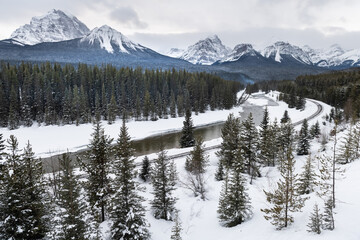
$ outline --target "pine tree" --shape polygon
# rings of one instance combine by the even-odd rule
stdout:
[[[73,239],[79,240],[83,240],[87,239],[86,237],[87,225],[84,220],[85,204],[81,196],[81,189],[79,183],[78,177],[74,173],[74,169],[70,158],[69,153],[65,153],[59,158],[60,172],[61,170],[60,179],[60,187],[58,193],[57,204],[59,208],[58,217],[60,220],[58,223],[59,227],[57,235],[57,239],[62,240]]]
[[[227,119],[221,131],[221,135],[222,139],[221,148],[216,154],[219,158],[218,169],[215,178],[219,181],[223,180],[224,172],[227,169],[231,167],[235,159],[236,153],[239,149],[240,139],[240,132],[241,128],[239,119],[235,118],[233,114],[230,114]]]
[[[299,179],[298,193],[302,195],[303,194],[308,194],[314,191],[314,187],[317,183],[316,182],[317,175],[316,175],[312,161],[311,155],[309,155],[304,166],[303,167],[303,172],[300,174]]]
[[[118,114],[118,110],[116,100],[114,94],[111,97],[110,102],[107,107],[108,115],[107,113],[108,119],[108,124],[112,124],[115,121]]]
[[[290,147],[286,153],[286,158],[284,161],[283,166],[281,170],[281,175],[282,177],[277,184],[277,189],[273,192],[267,192],[264,190],[267,200],[273,207],[265,209],[260,210],[267,215],[264,216],[266,220],[270,220],[273,225],[275,225],[278,230],[285,228],[294,221],[294,220],[290,213],[300,211],[304,204],[305,199],[300,197],[295,191],[296,179],[296,174],[294,174],[294,166],[295,162],[292,153],[292,148]]]
[[[250,184],[252,184],[253,179],[256,177],[261,177],[261,176],[258,164],[258,158],[257,154],[258,146],[258,133],[253,120],[252,113],[250,113],[248,117],[242,124],[242,128],[240,134],[241,146],[244,156],[244,163],[245,170],[251,177]]]
[[[276,143],[279,150],[278,155],[279,166],[280,170],[283,166],[283,164],[282,160],[286,159],[286,154],[288,150],[288,149],[293,148],[294,140],[294,129],[291,123],[291,122],[290,118],[287,122],[281,124],[278,137]]]
[[[137,239],[142,240],[149,239],[150,235],[146,225],[148,225],[145,219],[145,210],[141,203],[145,200],[142,197],[138,195],[139,187],[135,180],[136,176],[134,158],[134,150],[131,143],[127,128],[125,124],[125,119],[123,119],[123,123],[120,132],[115,149],[115,153],[114,172],[116,176],[114,182],[115,190],[115,194],[112,200],[112,206],[111,215],[113,222],[111,229],[112,239],[121,239],[128,240]]]
[[[269,134],[269,142],[271,143],[270,148],[271,148],[270,155],[271,166],[275,166],[276,164],[277,159],[279,155],[279,148],[278,141],[280,134],[280,128],[278,125],[277,120],[276,118],[272,124],[271,123]]]
[[[250,198],[246,192],[245,181],[241,173],[242,169],[242,161],[243,163],[242,155],[238,154],[235,162],[233,167],[229,171],[230,176],[225,178],[219,202],[218,212],[220,221],[224,226],[229,227],[233,227],[244,222],[246,220],[251,217],[252,214],[250,202]]]
[[[172,220],[175,209],[175,204],[177,199],[172,195],[175,188],[177,178],[177,174],[176,169],[174,162],[167,159],[166,153],[163,149],[163,147],[161,147],[158,157],[154,162],[152,170],[152,180],[154,199],[150,202],[153,210],[154,217],[158,219]]]
[[[325,205],[324,212],[322,216],[322,223],[323,221],[322,228],[325,230],[332,230],[335,228],[335,224],[333,212],[333,204],[331,196],[327,201],[326,199]]]
[[[173,92],[171,93],[170,108],[170,114],[171,118],[175,118],[176,116],[176,105],[175,96]]]
[[[196,198],[199,194],[202,200],[206,200],[205,194],[206,190],[205,185],[204,175],[206,166],[208,163],[208,157],[205,153],[203,142],[201,137],[196,140],[196,144],[190,154],[186,159],[185,165],[185,169],[188,171],[187,182],[184,183],[185,187],[193,191]]]
[[[345,164],[349,163],[355,160],[356,156],[356,151],[354,143],[353,127],[352,125],[351,125],[347,132],[346,136],[344,138],[341,142],[341,143],[337,160],[338,163]]]
[[[357,122],[354,127],[353,130],[353,146],[355,157],[356,159],[360,158],[360,122]]]
[[[184,100],[183,95],[179,95],[177,98],[177,111],[178,117],[183,117],[184,115]]]
[[[147,156],[145,156],[142,162],[142,166],[141,171],[139,175],[141,179],[145,182],[148,181],[148,180],[150,176],[150,162]]]
[[[306,119],[304,119],[303,122],[301,129],[299,133],[299,140],[298,144],[297,153],[299,155],[308,155],[308,154],[310,147],[309,139],[308,124]]]
[[[8,140],[8,147],[9,153],[7,153],[5,163],[1,170],[0,199],[0,235],[1,239],[44,239],[48,231],[48,221],[47,214],[45,206],[46,198],[45,186],[43,176],[41,161],[34,158],[34,154],[29,143],[27,145],[23,153],[20,152],[17,140],[12,134]]]
[[[9,124],[8,122],[10,131],[19,127],[19,118],[20,120],[19,113],[19,106],[18,95],[14,86],[12,86],[10,94],[9,116],[8,118]]]
[[[183,123],[182,134],[180,140],[180,144],[181,148],[191,147],[194,146],[195,142],[193,134],[193,129],[194,129],[191,116],[191,111],[187,109],[186,111],[185,120]]]
[[[313,125],[311,127],[310,132],[310,136],[313,138],[318,138],[320,135],[321,134],[319,122],[318,121]]]
[[[272,158],[272,151],[273,151],[272,147],[273,143],[271,137],[271,127],[269,123],[269,115],[267,107],[266,107],[264,111],[263,119],[261,123],[260,122],[259,141],[259,151],[260,149],[259,157],[261,161],[264,165],[270,166],[274,166],[274,162]]]
[[[105,134],[100,122],[96,122],[94,125],[94,131],[92,134],[92,139],[88,147],[89,150],[86,155],[84,159],[79,159],[80,166],[86,171],[88,180],[86,187],[90,205],[96,218],[101,222],[105,221],[105,216],[111,191],[110,184],[110,180],[108,175],[110,171],[110,161],[111,147],[112,139]]]
[[[200,174],[205,172],[205,168],[208,162],[208,157],[209,156],[205,155],[205,151],[203,143],[203,139],[201,137],[196,139],[195,144],[195,145],[192,151],[190,151],[190,155],[186,158],[185,167],[186,170],[194,174]]]
[[[281,117],[280,123],[287,123],[290,119],[289,114],[288,116],[288,112],[289,111],[285,110],[282,119]]]
[[[181,222],[178,215],[178,211],[175,216],[174,225],[172,228],[172,234],[170,239],[173,240],[182,240],[181,233],[182,229]]]
[[[313,213],[311,213],[310,219],[310,223],[307,225],[309,229],[308,228],[308,232],[313,232],[319,234],[321,233],[322,219],[322,215],[321,215],[317,204],[314,205]]]
[[[6,148],[5,143],[5,139],[3,139],[3,135],[4,134],[0,133],[0,170],[1,172],[1,167],[3,163],[3,161],[1,161],[5,158],[5,154],[6,155],[4,151]],[[1,181],[1,177],[0,179]]]

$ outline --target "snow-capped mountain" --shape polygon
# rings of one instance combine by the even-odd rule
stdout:
[[[186,51],[182,54],[180,58],[190,62],[194,64],[209,65],[226,57],[230,50],[225,46],[222,43],[218,36],[215,35],[199,41],[193,45],[189,46]]]
[[[246,56],[257,56],[257,54],[259,54],[253,47],[251,44],[239,44],[234,47],[234,48],[226,57],[221,60],[221,62],[227,62],[236,61],[240,59],[241,57]]]
[[[309,56],[314,65],[320,66],[323,67],[328,67],[341,65],[342,63],[341,59],[339,57],[345,53],[345,52],[338,44],[334,44],[327,49],[313,49],[307,45],[303,47],[304,50]]]
[[[180,58],[182,56],[185,51],[184,49],[175,48],[171,48],[166,54],[168,56],[175,58]]]
[[[99,45],[101,49],[105,49],[109,53],[113,53],[116,51],[129,54],[130,52],[137,51],[143,51],[144,47],[139,44],[135,43],[131,41],[125,36],[121,33],[110,27],[106,25],[101,26],[103,27],[93,29],[91,32],[80,40],[81,44],[85,42],[91,45]]]
[[[30,24],[26,24],[17,29],[11,34],[11,38],[16,40],[24,44],[33,45],[44,42],[56,42],[68,40],[82,37],[90,32],[86,25],[70,14],[65,13],[62,11],[53,9],[44,16],[37,17],[33,17],[30,22]]]
[[[279,42],[276,42],[272,45],[267,47],[263,50],[261,52],[262,55],[267,58],[270,58],[278,62],[282,62],[286,59],[286,60],[293,59],[301,63],[309,65],[313,65],[311,59],[307,53],[304,50],[297,46],[281,41],[277,41]]]

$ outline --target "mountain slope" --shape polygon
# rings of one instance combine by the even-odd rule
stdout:
[[[304,50],[297,46],[281,41],[279,41],[270,46],[266,47],[261,53],[264,57],[272,59],[278,62],[284,62],[285,60],[294,59],[294,60],[308,65],[312,65],[312,63],[311,59],[307,53]]]
[[[189,46],[186,51],[182,54],[180,58],[190,62],[194,64],[209,65],[213,64],[213,63],[222,59],[229,53],[229,49],[225,46],[223,45],[221,41],[217,35],[215,35],[199,41],[193,45]]]
[[[68,40],[77,38],[82,37],[87,34],[89,30],[86,25],[70,14],[67,14],[62,11],[53,9],[44,16],[37,17],[33,17],[30,22],[30,24],[26,24],[22,26],[17,29],[11,34],[11,38],[16,40],[24,44],[33,45],[44,42],[56,42]]]

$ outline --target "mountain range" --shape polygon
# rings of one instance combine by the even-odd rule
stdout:
[[[185,69],[192,71],[203,71],[212,72],[226,78],[244,81],[251,81],[281,79],[293,79],[302,74],[314,74],[336,69],[342,69],[360,66],[360,49],[345,51],[338,45],[334,45],[327,49],[313,49],[309,46],[299,47],[286,42],[277,42],[263,49],[258,50],[248,43],[238,44],[232,49],[224,45],[217,35],[211,36],[199,41],[185,49],[172,48],[168,54],[163,55],[149,48],[129,40],[126,36],[114,29],[105,25],[90,31],[85,24],[72,15],[59,10],[52,10],[43,16],[32,18],[29,24],[20,27],[13,32],[10,38],[0,41],[0,60],[15,62],[25,61],[38,62],[46,61],[64,63],[110,64],[120,67],[128,66],[135,67],[170,69],[170,68]]]

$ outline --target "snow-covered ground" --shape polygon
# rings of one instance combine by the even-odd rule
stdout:
[[[310,199],[305,202],[305,206],[302,211],[294,214],[294,223],[287,228],[279,231],[265,219],[260,209],[269,207],[263,190],[274,189],[280,176],[278,169],[274,167],[262,168],[263,177],[256,179],[252,185],[248,184],[248,192],[250,196],[253,209],[253,217],[242,224],[232,228],[226,228],[221,226],[217,217],[217,211],[222,182],[215,181],[214,177],[218,161],[215,150],[209,152],[209,165],[206,172],[207,199],[204,201],[199,198],[195,198],[190,190],[186,189],[182,184],[178,182],[175,196],[179,199],[175,207],[180,211],[179,216],[181,220],[183,229],[182,234],[183,239],[192,240],[204,239],[211,240],[217,240],[221,239],[232,240],[243,239],[262,240],[267,239],[286,240],[290,239],[294,240],[313,239],[336,240],[340,239],[355,240],[360,240],[360,230],[358,226],[358,216],[360,216],[360,174],[360,159],[347,165],[339,166],[346,172],[342,175],[337,175],[336,190],[335,229],[334,231],[324,231],[319,235],[308,232],[309,217],[313,209],[314,204],[318,203],[320,210],[323,211],[324,201],[314,193],[307,195]],[[157,240],[170,239],[171,229],[174,223],[162,220],[157,220],[152,216],[150,208],[150,201],[153,197],[151,184],[139,182],[147,189],[143,195],[148,200],[144,203],[148,210],[146,216],[151,225],[150,230],[152,234],[152,238]],[[272,119],[276,118],[280,119],[284,110],[288,110],[293,122],[300,120],[316,111],[316,105],[308,101],[306,109],[302,112],[287,108],[285,103],[279,102],[279,106],[269,107],[270,115]],[[310,125],[319,120],[322,132],[328,133],[334,127],[327,122],[324,126],[324,115],[330,111],[330,106],[320,102],[325,110],[317,117],[310,121]],[[317,174],[319,169],[319,163],[315,156],[325,153],[319,151],[321,145],[319,138],[311,141],[311,152],[315,163]],[[186,158],[176,159],[176,164],[179,175],[179,182],[186,182],[186,172],[184,168]],[[307,156],[295,156],[296,161],[295,172],[300,173],[306,160]],[[254,96],[247,102],[258,105],[267,105],[267,100]],[[333,141],[330,137],[326,153],[331,156],[332,152]],[[168,151],[169,156],[185,150],[173,149]],[[220,139],[216,139],[205,144],[210,145],[219,143]],[[271,93],[266,96],[276,100],[276,93]],[[338,133],[338,140],[345,135],[346,131]],[[151,154],[149,158],[154,158],[157,154]],[[140,162],[141,156],[136,160]]]
[[[306,201],[305,206],[301,212],[293,214],[294,218],[294,223],[286,229],[277,231],[274,226],[264,219],[263,214],[259,209],[268,207],[263,190],[273,189],[280,175],[276,167],[262,169],[263,177],[256,179],[252,185],[248,185],[248,192],[251,198],[253,210],[253,217],[245,223],[232,228],[225,228],[220,225],[217,216],[217,211],[219,198],[222,182],[218,182],[214,180],[218,159],[215,154],[215,151],[209,152],[210,160],[210,164],[207,169],[206,176],[207,191],[206,201],[194,197],[191,191],[188,190],[179,183],[175,195],[179,199],[175,207],[180,210],[179,217],[181,218],[183,230],[182,234],[183,239],[192,240],[204,239],[211,240],[217,240],[221,239],[232,240],[243,239],[262,240],[267,239],[286,240],[291,239],[295,240],[312,239],[336,240],[341,239],[352,240],[356,240],[360,239],[360,229],[358,228],[358,217],[360,214],[360,188],[359,184],[360,160],[341,167],[346,170],[345,177],[337,176],[336,191],[337,206],[335,210],[335,231],[324,231],[319,235],[307,232],[307,225],[309,222],[309,217],[316,201],[323,211],[323,200],[317,197],[315,193],[310,194],[310,199]],[[170,239],[171,229],[174,223],[161,220],[157,220],[152,216],[150,211],[148,211],[146,216],[151,225],[150,229],[154,240]],[[185,158],[175,160],[179,174],[180,181],[186,181],[186,172],[184,168]],[[150,184],[146,183],[141,184],[147,188],[144,196],[147,200],[145,204],[148,210],[151,210],[149,202],[153,197],[151,193],[152,188]],[[306,156],[296,156],[296,172],[300,173],[305,162]],[[320,144],[314,139],[311,149],[313,156],[317,155]],[[329,154],[330,154],[332,141],[328,143]]]

